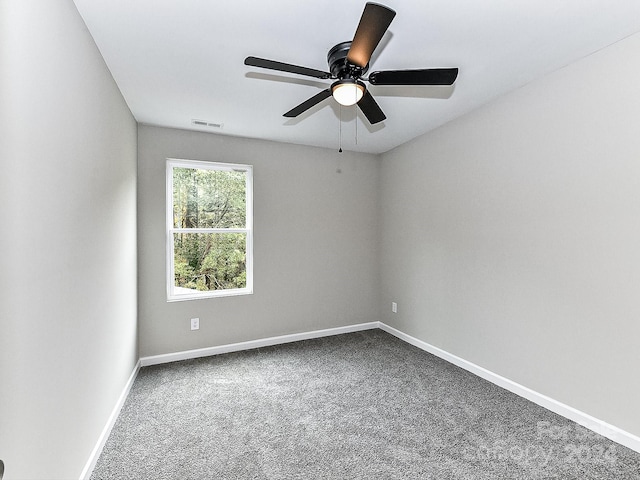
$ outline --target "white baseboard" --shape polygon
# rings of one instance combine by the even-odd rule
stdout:
[[[80,476],[80,480],[89,480],[90,477],[113,427],[134,383],[141,366],[140,360],[138,360],[122,392],[119,397],[115,406],[92,452]]]
[[[605,422],[517,383],[427,343],[380,322],[379,328],[404,341],[470,372],[486,380],[533,402],[547,409],[579,424],[613,441],[640,453],[640,438],[615,426]]]
[[[142,357],[140,360],[142,367],[147,366],[203,357],[270,346],[323,337],[379,328],[379,322],[369,322],[360,324],[326,329],[294,334],[285,335],[219,346],[166,354],[153,356]]]

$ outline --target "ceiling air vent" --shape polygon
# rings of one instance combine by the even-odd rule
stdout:
[[[223,123],[215,123],[202,120],[192,119],[192,124],[197,126],[204,127],[220,129],[223,128]]]

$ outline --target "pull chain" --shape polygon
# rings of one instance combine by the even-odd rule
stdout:
[[[358,104],[354,105],[355,111],[355,144],[358,145],[358,114],[357,105]]]
[[[339,151],[337,152],[342,153],[342,105],[340,105],[339,110]]]

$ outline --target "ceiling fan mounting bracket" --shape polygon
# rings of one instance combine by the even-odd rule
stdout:
[[[348,78],[357,79],[367,72],[369,66],[368,64],[363,68],[352,64],[347,61],[347,57],[352,43],[350,40],[345,42],[341,42],[330,49],[327,55],[327,59],[332,78],[341,79]]]

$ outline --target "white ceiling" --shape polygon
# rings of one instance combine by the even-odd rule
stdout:
[[[224,124],[221,129],[203,129],[217,133],[333,148],[339,147],[340,108],[331,97],[297,118],[288,120],[282,114],[330,85],[330,81],[244,66],[244,58],[250,55],[327,71],[326,53],[335,44],[352,39],[366,1],[326,0],[315,2],[296,0],[247,1],[235,0],[74,0],[137,121],[141,123],[186,129],[203,130],[192,125],[192,119]],[[345,150],[381,153],[429,131],[531,81],[640,31],[640,0],[380,0],[398,13],[372,58],[370,71],[395,69],[460,67],[458,79],[453,87],[368,87],[388,119],[372,127],[355,107],[342,107],[342,145]],[[609,76],[616,72],[603,72],[603,84]]]

